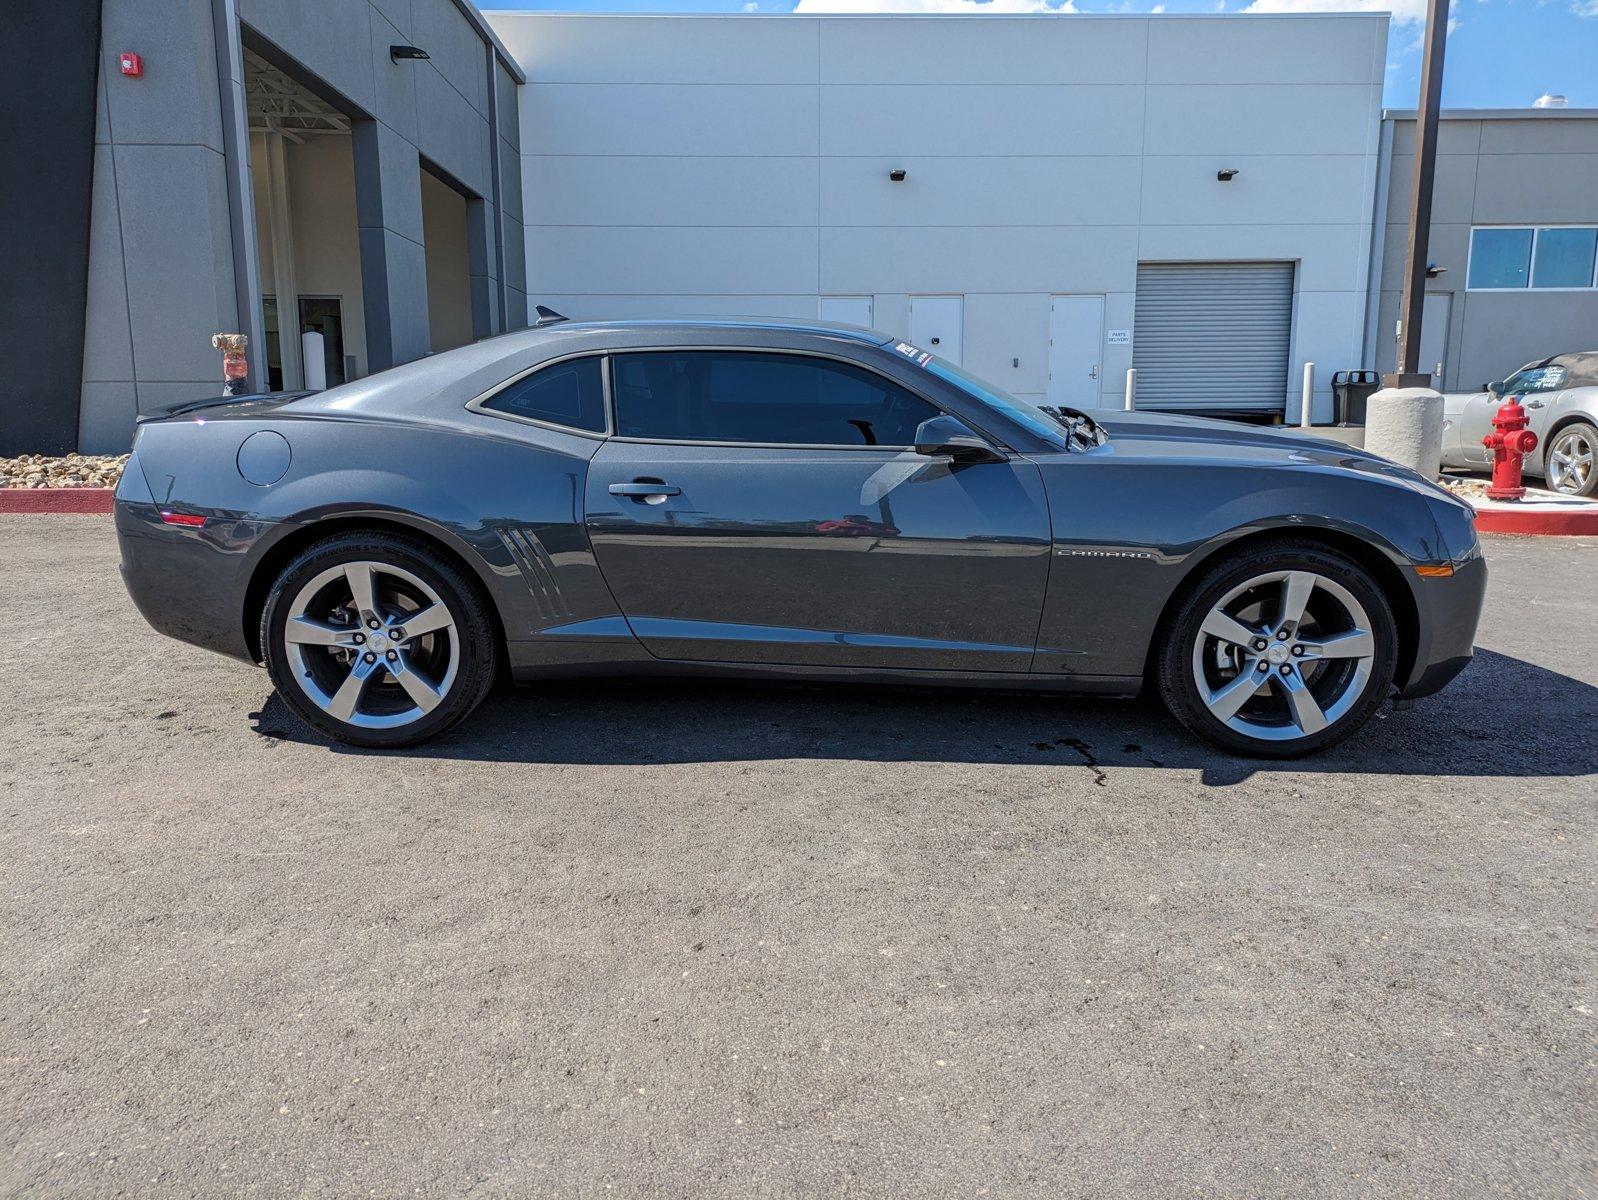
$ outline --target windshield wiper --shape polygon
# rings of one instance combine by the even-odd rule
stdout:
[[[1064,427],[1070,440],[1083,448],[1091,448],[1104,444],[1108,439],[1104,429],[1085,412],[1072,408],[1060,406],[1039,406],[1041,410]]]

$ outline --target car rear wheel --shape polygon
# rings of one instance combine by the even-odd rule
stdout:
[[[1595,463],[1595,454],[1598,450],[1598,428],[1584,422],[1578,422],[1560,428],[1550,442],[1545,460],[1545,471],[1550,489],[1567,495],[1590,496],[1598,492],[1598,467]]]
[[[1396,626],[1387,599],[1368,571],[1344,555],[1316,545],[1283,543],[1259,547],[1228,558],[1206,571],[1184,597],[1158,648],[1155,667],[1161,694],[1170,711],[1194,733],[1230,751],[1262,757],[1291,758],[1319,751],[1347,737],[1367,721],[1389,692],[1396,664]]]
[[[287,566],[274,583],[263,609],[261,639],[267,669],[280,696],[308,725],[340,741],[373,749],[410,746],[442,733],[469,714],[487,694],[495,675],[495,638],[484,603],[471,583],[427,546],[407,538],[381,533],[339,535],[310,547]]]

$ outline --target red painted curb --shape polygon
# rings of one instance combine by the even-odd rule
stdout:
[[[113,510],[114,488],[0,488],[0,514],[110,514]]]
[[[1477,532],[1486,533],[1552,536],[1598,535],[1598,504],[1577,509],[1551,509],[1536,507],[1518,510],[1504,509],[1476,509],[1476,523]]]

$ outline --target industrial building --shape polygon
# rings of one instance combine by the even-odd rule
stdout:
[[[1555,108],[1443,111],[1440,125],[1420,363],[1441,391],[1471,391],[1508,376],[1521,365],[1557,353],[1598,348],[1598,110]],[[1396,342],[1414,151],[1414,113],[1405,111],[1385,117],[1378,178],[1376,262],[1372,274],[1367,342],[1373,362],[1386,370],[1396,361]]]
[[[1333,371],[1392,367],[1414,118],[1381,110],[1388,19],[1382,14],[911,17],[481,13],[466,0],[330,0],[312,9],[294,0],[103,0],[98,9],[23,0],[23,52],[6,87],[5,174],[28,168],[3,233],[9,247],[0,451],[125,449],[137,416],[219,392],[215,331],[250,334],[252,383],[274,389],[331,384],[524,324],[534,302],[580,318],[741,313],[844,320],[910,338],[1019,394],[1060,404],[1119,405],[1132,367],[1138,406],[1296,421],[1304,364],[1315,363],[1312,418],[1331,419]],[[1598,111],[1534,109],[1444,115],[1423,357],[1447,389],[1474,387],[1532,358],[1598,342]]]
[[[0,335],[5,367],[0,452],[126,449],[137,416],[219,393],[221,370],[213,332],[248,334],[252,383],[303,387],[302,333],[320,334],[322,357],[310,377],[333,383],[526,323],[517,90],[525,77],[472,5],[459,0],[103,0],[97,5],[21,0],[13,21],[23,39],[2,105],[18,129],[2,141],[6,177],[30,180],[3,229],[14,275],[6,288],[44,290],[44,310],[23,299]]]
[[[1386,15],[1267,16],[719,17],[491,13],[489,20],[526,72],[522,117],[529,274],[542,301],[574,315],[747,311],[848,320],[910,337],[1018,394],[1078,405],[1120,402],[1126,368],[1137,367],[1140,402],[1174,408],[1297,414],[1297,365],[1360,366],[1387,29]],[[1324,380],[1316,406],[1331,415]]]

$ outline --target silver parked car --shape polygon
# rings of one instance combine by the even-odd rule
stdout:
[[[1595,468],[1595,451],[1598,447],[1598,350],[1557,355],[1524,366],[1502,382],[1489,384],[1486,390],[1477,393],[1444,395],[1443,467],[1490,470],[1492,458],[1481,439],[1492,432],[1491,420],[1501,404],[1510,397],[1518,398],[1527,411],[1531,428],[1538,436],[1538,446],[1524,459],[1525,474],[1545,479],[1550,489],[1570,495],[1591,496],[1598,492],[1598,472]]]

